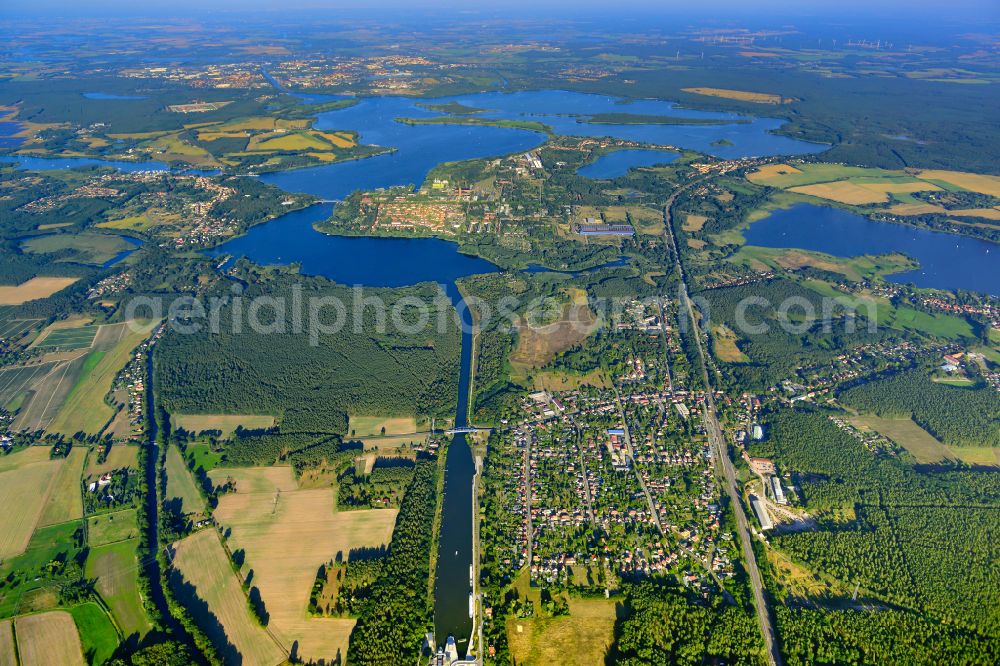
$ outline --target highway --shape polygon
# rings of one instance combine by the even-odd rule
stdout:
[[[704,347],[701,328],[688,292],[687,280],[682,263],[678,245],[673,230],[673,208],[679,195],[690,188],[704,181],[707,177],[697,179],[678,188],[667,201],[664,207],[665,234],[676,258],[676,268],[680,279],[679,296],[682,306],[687,312],[691,325],[690,332],[696,341],[707,398],[704,405],[704,418],[707,434],[714,452],[717,468],[722,470],[724,485],[737,520],[737,529],[744,557],[744,563],[752,586],[755,611],[765,644],[768,662],[772,666],[780,666],[782,662],[775,635],[759,570],[753,550],[748,522],[737,486],[734,467],[728,453],[728,447],[718,422],[713,390],[708,371],[709,364]]]

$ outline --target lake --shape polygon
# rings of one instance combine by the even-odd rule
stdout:
[[[497,267],[486,260],[460,253],[456,243],[434,238],[386,238],[362,236],[338,236],[316,232],[312,224],[329,218],[333,205],[319,204],[290,213],[276,220],[254,228],[255,233],[244,235],[206,252],[215,258],[227,255],[250,257],[255,263],[265,265],[281,265],[298,264],[302,273],[323,276],[342,284],[378,287],[399,287],[430,281],[442,284],[450,284],[460,277],[498,271]]]
[[[23,142],[23,138],[15,136],[23,129],[21,124],[15,121],[0,121],[0,149],[9,148],[16,148]]]
[[[107,100],[137,100],[146,99],[146,96],[136,95],[123,95],[99,92],[86,92],[81,95],[87,99],[104,101]]]
[[[612,151],[600,157],[592,163],[584,166],[577,170],[577,175],[594,179],[605,179],[616,178],[624,175],[631,169],[636,167],[670,163],[680,156],[676,153],[644,149],[628,149]]]
[[[776,211],[768,217],[752,224],[744,233],[748,245],[778,248],[799,248],[844,257],[902,252],[919,262],[919,268],[886,276],[887,280],[898,283],[912,283],[919,287],[953,290],[962,289],[1000,296],[1000,245],[986,241],[952,234],[919,229],[899,224],[874,221],[839,209],[808,204],[796,204],[790,208]]]

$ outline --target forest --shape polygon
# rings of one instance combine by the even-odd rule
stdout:
[[[420,655],[424,633],[429,627],[431,602],[427,594],[428,582],[432,575],[430,568],[434,516],[437,503],[436,490],[436,460],[423,458],[417,462],[397,517],[387,556],[359,612],[358,620],[351,635],[347,658],[349,663],[360,666],[378,665],[391,666],[414,663]]]
[[[819,522],[816,530],[773,536],[773,545],[789,554],[794,560],[852,586],[858,585],[862,594],[996,640],[1000,611],[992,601],[1000,596],[1000,562],[999,471],[975,471],[961,468],[922,473],[896,457],[878,457],[816,410],[794,411],[785,409],[768,417],[768,439],[753,446],[752,454],[775,457],[784,472],[791,472],[806,506]]]
[[[666,663],[695,665],[714,662],[748,666],[760,663],[764,649],[756,620],[752,614],[719,599],[707,604],[686,596],[682,590],[649,582],[626,586],[626,615],[615,626],[616,639],[609,656],[609,662],[626,666],[654,666]]]
[[[389,325],[380,333],[374,307],[359,310],[363,317],[347,323],[336,335],[323,335],[318,344],[311,344],[309,335],[294,332],[293,304],[275,320],[273,308],[263,308],[260,318],[268,324],[278,321],[272,332],[254,332],[241,320],[242,312],[234,299],[221,310],[218,333],[203,330],[193,334],[169,333],[157,347],[157,392],[170,413],[274,414],[283,433],[301,432],[343,434],[347,432],[347,412],[384,415],[449,414],[454,408],[460,349],[459,330],[451,325],[440,333],[433,324],[410,336]],[[431,322],[435,322],[440,308],[448,308],[446,321],[452,322],[450,304],[437,297],[436,287],[428,285],[402,289],[366,289],[364,298],[381,297],[388,312],[404,297],[416,297],[431,306]],[[304,288],[299,297],[304,304],[313,298],[341,299],[350,313],[360,302],[353,291],[321,279],[297,278]],[[259,296],[284,305],[293,303],[293,276],[278,275],[271,282],[251,286],[242,296],[244,304]],[[336,311],[325,307],[317,320],[326,327],[336,325]]]
[[[931,381],[922,370],[913,370],[853,387],[841,393],[838,397],[843,404],[864,412],[886,417],[909,417],[945,444],[974,447],[979,446],[1000,447],[1000,393],[986,385],[963,387],[950,386]]]

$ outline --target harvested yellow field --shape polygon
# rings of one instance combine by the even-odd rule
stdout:
[[[803,173],[800,169],[786,164],[769,164],[761,167],[755,171],[747,175],[747,180],[755,183],[768,184],[777,178],[784,176]]]
[[[821,198],[852,205],[860,205],[881,203],[887,200],[886,195],[849,181],[837,181],[828,183],[820,183],[789,188],[789,191]]]
[[[209,430],[220,430],[223,437],[228,437],[240,426],[246,429],[264,429],[273,427],[275,423],[275,417],[270,415],[224,414],[177,414],[172,417],[173,427],[179,427],[193,433]]]
[[[614,625],[617,617],[615,601],[602,599],[583,599],[569,598],[569,616],[553,618],[513,618],[508,621],[507,631],[511,654],[516,663],[523,666],[557,664],[564,666],[588,666],[605,663],[605,657],[614,639]]]
[[[46,506],[39,522],[39,526],[47,526],[78,519],[83,516],[83,505],[81,483],[83,469],[88,453],[85,448],[77,446],[72,449],[69,455],[60,468],[50,492]]]
[[[987,175],[941,170],[922,170],[917,172],[917,177],[926,180],[938,180],[971,191],[993,196],[1000,197],[1000,176]]]
[[[317,134],[339,148],[351,148],[356,146],[356,142],[351,134],[344,132],[333,133],[331,132],[317,132]]]
[[[229,546],[233,549],[243,549],[247,555],[243,570],[254,570],[254,585],[258,588],[270,618],[268,627],[287,650],[297,642],[298,653],[304,661],[333,660],[338,653],[346,654],[349,637],[355,623],[353,619],[307,617],[307,610],[312,586],[319,566],[340,552],[346,555],[352,548],[375,547],[389,543],[396,516],[396,510],[368,510],[336,512],[333,488],[285,490],[292,473],[288,467],[276,478],[268,468],[233,470],[241,479],[237,484],[237,492],[223,495],[214,514],[221,525],[232,530]]]
[[[58,292],[76,282],[80,278],[68,277],[35,277],[19,285],[0,285],[0,305],[19,305],[31,300],[46,298]]]
[[[236,493],[231,497],[246,497],[250,495],[262,493],[286,492],[299,489],[291,466],[273,466],[271,467],[232,468],[217,468],[208,473],[213,483],[217,485],[222,485],[231,481],[235,483]]]
[[[4,457],[4,465],[0,472],[0,507],[17,507],[17,510],[4,510],[0,516],[0,559],[7,559],[24,551],[48,501],[51,489],[64,460],[49,460],[49,447],[33,447]]]
[[[0,620],[0,666],[17,666],[17,660],[16,651],[13,633],[12,620],[8,619]]]
[[[695,214],[687,214],[684,222],[682,225],[682,230],[689,232],[697,232],[702,229],[709,219],[707,216]]]
[[[965,209],[949,210],[940,205],[930,204],[899,204],[889,208],[889,211],[895,214],[904,216],[911,215],[938,214],[962,217],[973,217],[992,220],[1000,220],[1000,209],[994,208]]]
[[[365,415],[349,415],[348,424],[348,431],[352,436],[361,437],[379,435],[397,435],[413,433],[417,431],[417,425],[415,417],[410,416],[394,417],[371,416]]]
[[[292,133],[275,135],[267,134],[256,136],[251,139],[247,147],[246,151],[284,151],[329,150],[331,145],[319,137],[307,132]]]
[[[84,665],[82,648],[78,632],[72,616],[67,611],[51,611],[43,613],[19,617],[14,621],[21,666],[49,666],[56,664],[63,666],[78,664]]]
[[[975,217],[992,220],[1000,220],[1000,208],[978,208],[976,209],[963,209],[946,211],[948,215],[963,217]]]
[[[174,544],[172,561],[185,582],[193,586],[198,598],[204,602],[224,631],[224,636],[208,632],[216,645],[229,643],[239,655],[231,654],[232,650],[224,647],[219,650],[227,663],[241,663],[250,666],[273,666],[284,661],[288,656],[251,615],[247,599],[241,587],[241,581],[234,572],[229,558],[216,531],[210,528],[199,531]]]
[[[685,92],[702,95],[736,100],[741,101],[766,104],[782,104],[794,101],[794,98],[785,98],[779,95],[764,93],[728,89],[705,87],[693,87],[691,88],[681,88]]]
[[[706,241],[700,239],[688,238],[686,241],[687,246],[692,249],[699,250],[703,249],[707,245]]]

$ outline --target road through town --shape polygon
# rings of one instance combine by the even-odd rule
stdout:
[[[704,404],[704,417],[706,429],[718,467],[722,470],[724,485],[737,520],[737,528],[744,556],[744,563],[751,583],[755,610],[765,644],[768,661],[771,666],[780,666],[782,662],[778,648],[760,573],[753,548],[747,519],[736,483],[735,470],[728,453],[728,448],[718,422],[712,386],[708,370],[709,365],[702,339],[702,331],[688,292],[687,280],[673,229],[673,208],[680,194],[705,180],[698,179],[677,189],[666,202],[664,209],[665,233],[675,256],[678,275],[680,279],[679,292],[680,305],[687,313],[690,323],[689,334],[693,336],[697,346],[707,398]]]

